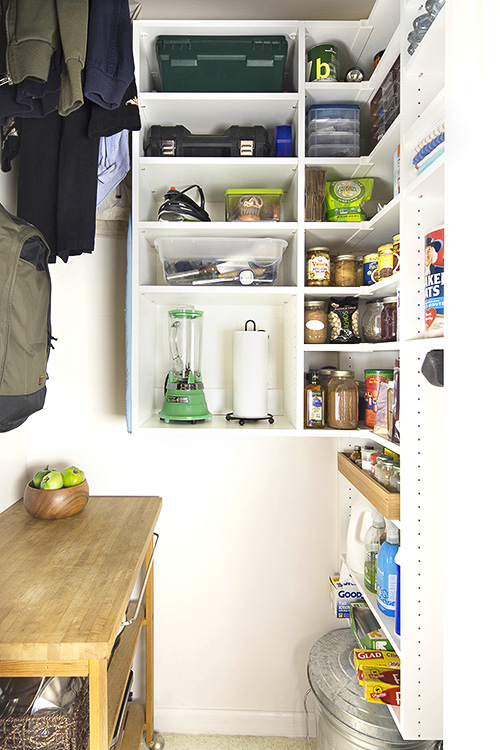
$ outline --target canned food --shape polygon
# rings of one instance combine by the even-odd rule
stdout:
[[[393,273],[399,272],[400,268],[400,236],[401,235],[397,234],[393,236]]]
[[[309,82],[320,81],[339,81],[339,58],[340,60],[339,50],[332,44],[321,44],[315,46],[308,51]]]
[[[378,280],[389,277],[393,274],[393,244],[386,244],[378,248]]]
[[[393,370],[374,370],[365,370],[365,423],[366,427],[374,427],[376,418],[376,407],[379,388],[379,384],[389,382],[393,380]]]
[[[374,284],[378,279],[378,253],[373,253],[364,256],[363,261],[363,285],[369,285]]]

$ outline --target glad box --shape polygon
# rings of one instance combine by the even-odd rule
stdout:
[[[350,604],[354,601],[363,601],[362,593],[357,587],[355,583],[351,581],[340,582],[340,576],[330,577],[330,595],[331,603],[334,614],[337,619],[345,619],[348,626],[350,618]]]

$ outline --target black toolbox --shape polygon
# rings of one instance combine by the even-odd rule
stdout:
[[[263,126],[242,127],[235,125],[228,128],[223,134],[213,135],[199,135],[193,134],[185,127],[181,125],[174,126],[151,126],[144,147],[145,156],[213,157],[262,157],[271,155],[271,145],[267,131]]]

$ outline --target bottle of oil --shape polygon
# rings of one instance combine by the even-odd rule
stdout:
[[[310,383],[305,387],[304,396],[304,428],[323,428],[325,424],[325,392],[319,381],[319,370],[311,370],[309,374]]]

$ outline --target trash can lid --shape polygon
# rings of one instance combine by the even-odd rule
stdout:
[[[320,638],[313,646],[310,652],[308,666],[308,677],[311,688],[315,696],[329,714],[353,730],[386,743],[393,743],[402,747],[420,747],[421,743],[405,742],[401,736],[387,706],[382,704],[371,703],[365,700],[362,687],[359,683],[354,666],[353,651],[358,645],[350,629],[332,630]]]

